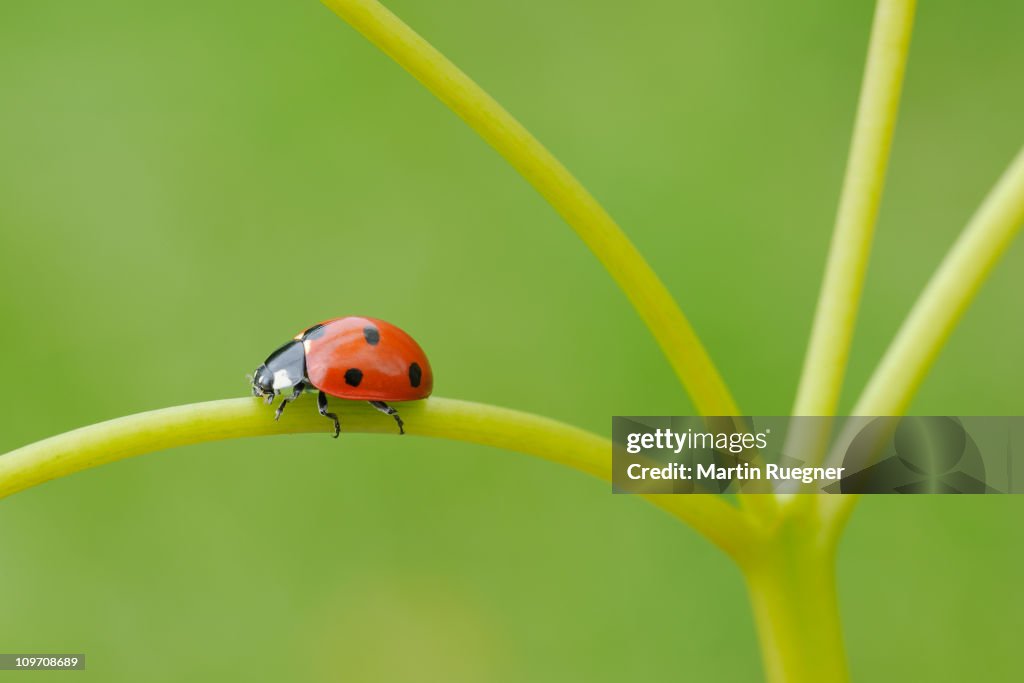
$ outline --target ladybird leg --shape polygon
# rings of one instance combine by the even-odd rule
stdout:
[[[334,438],[338,438],[340,431],[340,423],[338,417],[335,413],[327,412],[327,399],[326,394],[321,390],[318,395],[317,401],[319,413],[323,416],[334,421],[335,433]]]
[[[384,414],[391,415],[397,423],[400,431],[400,435],[405,433],[404,430],[404,423],[400,417],[397,410],[389,406],[384,401],[368,401],[372,406]]]
[[[290,402],[295,400],[301,395],[305,388],[304,382],[301,382],[294,386],[293,394],[291,396],[283,398],[275,413],[274,417],[275,421],[279,419],[286,405]]]

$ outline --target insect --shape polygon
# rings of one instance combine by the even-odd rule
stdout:
[[[340,421],[336,414],[328,411],[327,396],[350,400],[365,400],[378,410],[393,417],[399,428],[400,434],[404,434],[404,424],[396,409],[384,401],[403,401],[423,399],[431,394],[433,383],[431,367],[421,347],[406,332],[387,322],[371,318],[350,316],[328,320],[310,327],[276,350],[255,371],[251,379],[253,395],[265,398],[269,406],[277,395],[290,388],[292,393],[282,399],[273,416],[278,420],[287,404],[297,398],[305,391],[318,391],[317,403],[320,414],[334,422],[336,439],[340,433]]]

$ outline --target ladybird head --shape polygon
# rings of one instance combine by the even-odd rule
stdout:
[[[275,351],[254,371],[251,382],[253,394],[259,397],[267,397],[269,402],[277,394],[284,390],[300,384],[305,378],[305,354],[304,347],[301,341],[290,341]]]
[[[274,396],[275,392],[273,385],[274,383],[274,376],[265,363],[256,369],[251,377],[251,382],[253,395],[259,397],[270,396]]]

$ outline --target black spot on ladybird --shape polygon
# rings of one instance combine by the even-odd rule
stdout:
[[[363,328],[363,332],[365,340],[369,345],[377,345],[380,340],[380,334],[378,329],[374,325],[369,325]]]
[[[419,387],[422,377],[422,371],[418,363],[414,362],[409,367],[409,379],[412,387]]]
[[[357,387],[361,382],[364,374],[358,368],[350,368],[345,373],[345,383],[353,387]]]
[[[309,340],[316,339],[324,335],[325,331],[325,326],[322,324],[318,324],[304,331],[303,336],[302,335],[303,340]]]

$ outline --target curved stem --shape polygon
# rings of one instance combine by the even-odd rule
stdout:
[[[729,416],[741,414],[712,361],[690,324],[665,287],[638,251],[607,212],[569,171],[524,127],[471,79],[412,29],[375,0],[322,0],[326,5],[416,78],[468,124],[512,165],[558,212],[574,229],[617,282],[654,336],[691,398],[700,414]]]
[[[970,221],[924,289],[868,383],[853,412],[861,416],[891,416],[903,414],[954,328],[1001,256],[1006,251],[1024,222],[1024,149],[1023,147]],[[841,528],[856,502],[857,496],[830,496],[828,502],[837,528]]]
[[[843,187],[823,282],[793,413],[797,415],[834,415],[837,407],[850,348],[883,187],[905,69],[916,4],[914,0],[879,0],[876,9],[865,71]]]
[[[272,411],[257,398],[230,399],[185,405],[132,415],[85,427],[31,444],[0,456],[0,498],[75,472],[141,454],[191,444],[233,438],[314,432],[333,432],[333,425],[317,413],[314,400],[304,397],[290,405],[279,423],[273,420]],[[484,404],[439,398],[399,404],[407,434],[460,440],[517,451],[550,460],[611,481],[611,442],[600,436],[548,418]],[[736,559],[742,559],[750,545],[752,530],[744,515],[717,496],[648,496],[651,502],[686,522]],[[341,416],[342,430],[396,434],[394,422],[362,402],[338,402],[330,407]]]

